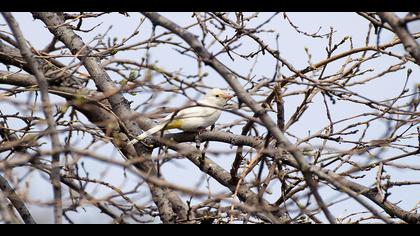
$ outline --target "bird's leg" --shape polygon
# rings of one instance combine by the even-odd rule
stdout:
[[[197,135],[195,137],[196,147],[199,151],[200,150],[201,144],[201,142],[200,137],[199,137],[202,132],[206,130],[205,128],[201,127],[200,126],[197,130]]]
[[[209,144],[209,141],[207,141],[208,142],[205,142],[203,151],[204,153],[207,149]],[[215,127],[214,123],[210,128],[210,131],[213,131]]]
[[[198,136],[195,137],[196,147],[199,151],[200,150],[201,142],[201,141],[198,137]]]
[[[205,154],[209,145],[209,141],[207,141],[206,143],[205,141],[204,147],[202,151],[202,160],[203,162],[205,158]],[[214,123],[210,128],[210,131],[213,131],[215,127]]]

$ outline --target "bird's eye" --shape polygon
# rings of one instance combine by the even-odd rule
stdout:
[[[218,98],[220,95],[214,95]]]

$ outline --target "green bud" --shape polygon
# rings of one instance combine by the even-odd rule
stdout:
[[[131,70],[129,74],[128,80],[131,81],[135,80],[137,77],[137,72],[135,70]]]
[[[119,82],[119,83],[121,86],[122,87],[126,86],[126,85],[128,82],[128,80],[124,79]]]
[[[110,53],[112,54],[110,55],[114,55],[118,53],[118,50],[116,49],[112,49]]]

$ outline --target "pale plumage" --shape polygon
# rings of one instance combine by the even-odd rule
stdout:
[[[139,141],[143,140],[150,135],[154,134],[164,129],[180,129],[184,131],[195,131],[198,129],[203,129],[212,125],[217,121],[221,114],[222,110],[217,108],[222,108],[226,103],[232,96],[225,91],[216,88],[207,92],[205,96],[197,102],[200,106],[189,107],[181,110],[175,114],[171,114],[161,120],[159,124],[148,130],[136,137],[136,139],[130,141],[129,144],[134,144]]]

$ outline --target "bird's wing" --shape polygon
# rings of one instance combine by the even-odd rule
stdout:
[[[171,114],[164,118],[161,122],[166,122],[170,120],[177,119],[191,118],[198,117],[207,117],[212,115],[219,110],[210,107],[194,106],[196,107],[191,107],[180,110],[173,118],[173,114]]]

